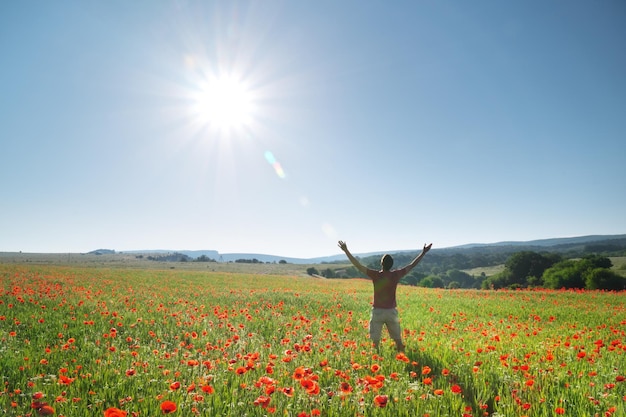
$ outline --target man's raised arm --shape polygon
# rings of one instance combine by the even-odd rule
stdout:
[[[406,274],[416,266],[421,260],[427,252],[431,249],[432,245],[432,243],[428,245],[425,244],[421,253],[409,264],[405,267],[403,268],[404,270],[405,275]]]
[[[342,241],[338,241],[338,245],[346,255],[352,264],[362,273],[367,276],[367,274],[368,268],[367,268],[360,263],[350,252],[347,247],[346,243]]]

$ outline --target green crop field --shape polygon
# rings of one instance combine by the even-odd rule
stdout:
[[[391,340],[385,340],[379,353],[371,348],[367,331],[372,287],[367,280],[322,280],[303,276],[187,270],[66,266],[0,263],[0,415],[15,416],[182,416],[417,416],[421,417],[536,416],[626,416],[626,294],[582,291],[487,291],[430,289],[402,286],[398,290],[399,308],[407,347],[406,354],[395,354]]]

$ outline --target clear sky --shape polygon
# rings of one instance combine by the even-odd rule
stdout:
[[[47,252],[85,252],[103,247],[116,250],[164,249],[259,253],[304,258],[337,254],[337,239],[345,240],[354,253],[421,248],[428,241],[436,248],[472,243],[626,233],[626,3],[620,0],[488,1],[115,1],[80,1],[0,2],[0,251]]]

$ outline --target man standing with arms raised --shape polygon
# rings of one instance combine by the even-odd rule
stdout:
[[[373,342],[376,349],[378,350],[382,332],[383,325],[386,325],[391,338],[395,341],[398,352],[404,352],[404,347],[396,302],[396,291],[399,281],[415,267],[432,247],[432,243],[428,245],[425,244],[421,253],[409,264],[402,268],[392,270],[393,263],[393,259],[390,255],[386,254],[381,258],[381,270],[376,270],[370,269],[362,265],[349,251],[345,242],[339,240],[338,245],[346,255],[352,264],[362,273],[372,280],[374,288],[374,298],[369,327],[370,338]]]

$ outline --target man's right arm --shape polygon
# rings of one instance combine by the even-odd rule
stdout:
[[[342,241],[338,241],[338,245],[344,252],[352,264],[362,273],[367,276],[368,268],[362,265],[350,252],[347,247],[346,243]]]
[[[403,274],[408,274],[421,260],[427,252],[431,249],[432,245],[432,243],[428,245],[425,244],[423,249],[421,253],[415,258],[413,260],[411,263],[403,268]]]

